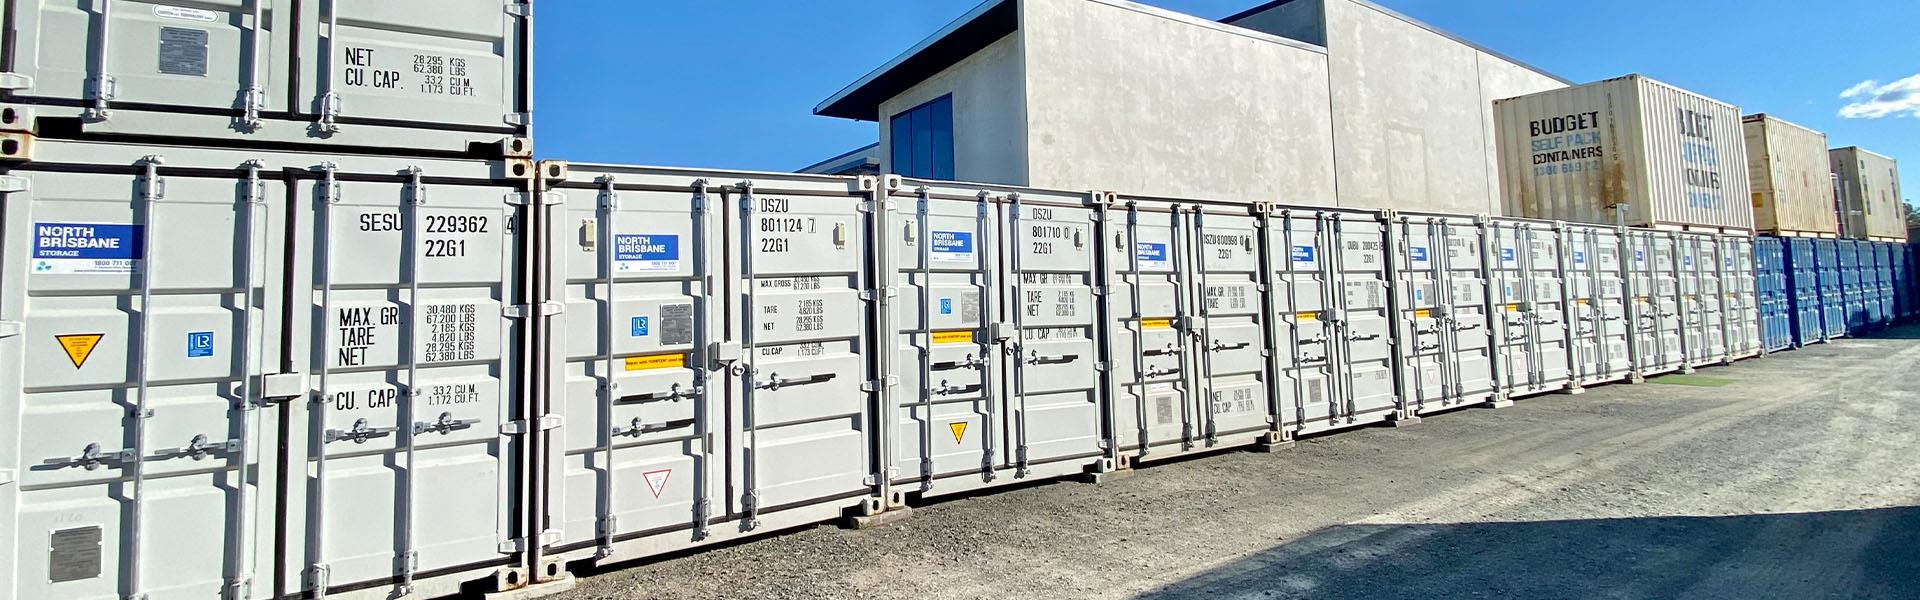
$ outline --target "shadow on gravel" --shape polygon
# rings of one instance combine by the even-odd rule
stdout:
[[[1902,508],[1721,517],[1660,517],[1503,523],[1356,525],[1328,528],[1229,565],[1141,596],[1150,599],[1221,598],[1312,598],[1318,600],[1402,598],[1913,598],[1920,593],[1920,508]]]

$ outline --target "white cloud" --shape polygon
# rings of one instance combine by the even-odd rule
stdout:
[[[1912,116],[1920,119],[1920,74],[1883,84],[1876,80],[1866,80],[1842,92],[1839,97],[1853,101],[1840,110],[1839,117],[1851,119],[1876,119],[1891,116]]]

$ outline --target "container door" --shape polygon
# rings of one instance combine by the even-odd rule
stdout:
[[[1443,292],[1437,289],[1445,279],[1443,261],[1439,256],[1440,241],[1444,236],[1439,223],[1423,218],[1400,218],[1391,224],[1399,238],[1393,292],[1398,297],[1397,333],[1401,344],[1398,359],[1401,364],[1399,390],[1420,410],[1435,410],[1449,405],[1448,385],[1452,369],[1446,350],[1448,334],[1443,325],[1446,316]]]
[[[236,117],[266,109],[266,96],[285,76],[285,63],[268,58],[285,47],[284,0],[211,0],[182,5],[128,0],[92,2],[8,2],[9,35],[18,35],[6,45],[18,74],[32,78],[32,88],[11,93],[9,99],[83,106],[83,114],[92,121],[111,121],[115,105],[140,105],[195,111],[233,111]]]
[[[1272,285],[1270,293],[1276,350],[1274,359],[1283,425],[1292,431],[1321,430],[1342,425],[1338,386],[1333,366],[1336,332],[1331,311],[1339,288],[1335,283],[1331,249],[1335,247],[1330,220],[1312,212],[1300,213],[1284,208],[1270,217],[1267,246]]]
[[[1106,210],[1107,231],[1114,233],[1106,244],[1109,287],[1109,313],[1115,321],[1107,327],[1115,348],[1118,389],[1113,400],[1119,448],[1145,457],[1151,448],[1165,444],[1179,444],[1175,452],[1193,447],[1206,437],[1208,420],[1197,385],[1198,358],[1187,334],[1198,311],[1188,278],[1197,274],[1190,259],[1198,246],[1190,241],[1196,235],[1188,213],[1162,206],[1150,211],[1130,202],[1123,208]]]
[[[386,124],[424,128],[497,132],[506,137],[526,123],[524,99],[528,44],[526,24],[530,9],[526,0],[438,0],[434,2],[395,2],[375,0],[333,0],[300,4],[302,28],[298,57],[306,57],[296,89],[303,95],[294,99],[296,112],[320,116],[314,129],[322,135],[355,125]]]
[[[1495,392],[1494,346],[1490,321],[1491,307],[1487,292],[1487,277],[1482,226],[1450,220],[1441,228],[1443,253],[1438,254],[1445,283],[1438,289],[1443,293],[1445,321],[1442,325],[1446,345],[1444,349],[1451,362],[1452,376],[1449,393],[1456,403],[1475,402]]]
[[[871,473],[868,381],[872,381],[869,362],[871,314],[861,295],[869,286],[866,198],[845,192],[798,185],[782,190],[777,182],[760,188],[743,184],[732,207],[739,233],[733,242],[737,272],[728,277],[737,306],[728,336],[741,345],[741,358],[731,370],[733,433],[738,441],[730,467],[744,531],[757,528],[759,514],[831,499],[871,494],[866,480]]]
[[[1569,300],[1567,296],[1564,253],[1558,229],[1527,226],[1520,230],[1526,241],[1525,267],[1528,271],[1529,297],[1526,309],[1533,331],[1531,337],[1538,390],[1558,389],[1569,380],[1571,354],[1567,320]]]
[[[1597,383],[1619,379],[1632,369],[1628,350],[1625,283],[1622,277],[1621,240],[1618,230],[1578,227],[1567,229],[1568,243],[1567,262],[1572,291],[1574,319],[1572,325],[1576,347],[1576,377],[1583,383]]]
[[[1501,376],[1501,389],[1509,396],[1525,395],[1535,389],[1534,353],[1531,340],[1533,333],[1525,307],[1528,296],[1528,270],[1523,268],[1522,253],[1523,244],[1517,227],[1510,223],[1496,223],[1488,228],[1489,265],[1493,265],[1490,288],[1494,307],[1493,324],[1497,346],[1495,354]]]
[[[511,187],[423,184],[433,173],[416,172],[410,177],[345,177],[328,169],[321,180],[302,186],[303,202],[314,211],[313,227],[303,233],[316,255],[311,281],[312,397],[300,459],[309,475],[296,481],[304,490],[304,549],[292,549],[307,567],[306,590],[391,586],[405,594],[418,574],[506,562],[510,531],[512,462],[520,439],[503,427],[518,414],[512,401],[524,365],[512,348],[520,326],[507,310],[514,301],[519,252],[516,209],[508,203]]]
[[[708,523],[726,510],[723,450],[710,447],[708,434],[716,431],[725,389],[707,351],[719,333],[718,302],[708,286],[716,266],[718,193],[698,183],[673,191],[642,187],[611,173],[592,179],[582,178],[548,191],[565,215],[550,223],[552,276],[565,309],[552,317],[553,345],[562,362],[555,365],[553,403],[562,423],[548,499],[550,515],[560,532],[559,549],[596,547],[601,556],[611,555],[615,542],[651,531],[682,529],[695,541],[705,536]]]
[[[1746,357],[1760,353],[1760,326],[1758,308],[1758,296],[1752,238],[1743,236],[1721,236],[1721,263],[1726,274],[1723,285],[1723,310],[1726,314],[1728,347],[1727,351],[1730,357]]]
[[[1016,195],[1002,216],[1011,234],[1003,237],[1013,246],[1004,256],[1003,305],[1013,310],[1010,350],[1001,354],[1000,373],[1007,388],[1009,424],[1003,435],[1010,443],[1017,475],[1024,476],[1032,464],[1102,456],[1096,338],[1097,312],[1093,300],[1096,279],[1092,230],[1094,210],[1083,206],[1027,204]]]
[[[1198,232],[1192,261],[1197,280],[1198,310],[1195,345],[1198,358],[1204,412],[1207,418],[1206,436],[1210,442],[1220,435],[1237,435],[1271,429],[1270,384],[1265,356],[1269,354],[1266,344],[1267,319],[1263,313],[1261,298],[1263,291],[1257,220],[1244,214],[1211,214],[1196,212],[1192,215]]]
[[[1376,218],[1334,213],[1330,223],[1337,246],[1333,255],[1335,280],[1339,287],[1333,308],[1336,329],[1334,343],[1346,417],[1353,421],[1386,419],[1400,408],[1392,376],[1392,364],[1395,358],[1391,340],[1392,317],[1389,306],[1390,279],[1386,262],[1385,224]]]
[[[1734,325],[1733,316],[1728,309],[1727,294],[1732,293],[1737,286],[1721,257],[1718,235],[1703,235],[1696,238],[1699,259],[1698,270],[1700,298],[1703,313],[1702,326],[1702,336],[1705,347],[1700,359],[1708,363],[1717,363],[1726,360],[1730,352],[1730,330]]]
[[[261,427],[281,409],[264,406],[256,375],[279,370],[279,291],[285,189],[277,182],[171,174],[151,163],[104,168],[92,173],[11,172],[18,179],[4,196],[4,263],[0,265],[0,319],[10,330],[0,341],[0,427],[18,437],[0,447],[0,549],[0,598],[247,597],[252,582],[270,580],[272,494],[259,494],[258,484],[271,481],[272,427]],[[203,165],[232,171],[239,165]]]
[[[995,354],[986,327],[999,319],[989,303],[997,286],[989,251],[1000,246],[989,205],[985,200],[936,197],[924,187],[911,198],[897,198],[889,212],[894,223],[888,245],[895,271],[892,280],[900,293],[894,304],[898,330],[890,341],[900,379],[889,418],[898,442],[890,459],[899,466],[895,482],[916,485],[921,492],[938,488],[937,479],[952,476],[989,477],[1000,463],[997,431],[1002,428],[1001,398],[994,390],[990,358]]]
[[[1822,297],[1824,332],[1828,338],[1842,337],[1848,334],[1849,316],[1845,271],[1845,267],[1841,260],[1841,242],[1822,240],[1818,244]]]

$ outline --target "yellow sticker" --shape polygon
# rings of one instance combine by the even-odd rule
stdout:
[[[1316,311],[1312,312],[1299,312],[1295,314],[1296,320],[1307,321],[1314,321],[1319,319],[1319,312]]]
[[[1576,299],[1576,303],[1583,306],[1591,304],[1589,299],[1582,298],[1580,299]]]
[[[68,335],[56,335],[55,338],[76,369],[82,367],[105,334],[70,334]]]
[[[1168,329],[1172,328],[1172,319],[1144,319],[1141,323],[1143,329]]]
[[[1414,316],[1419,319],[1431,318],[1432,314],[1432,309],[1421,309],[1415,311]]]
[[[1754,208],[1765,208],[1764,194],[1758,192],[1752,193],[1752,204]]]
[[[1508,304],[1505,308],[1506,312],[1521,312],[1522,304]]]
[[[964,422],[958,422],[950,423],[949,427],[957,444],[962,442],[965,433],[969,423],[962,421]]]
[[[974,339],[973,330],[959,330],[957,331],[942,331],[933,333],[932,338],[934,344],[944,344],[973,343]]]
[[[683,367],[686,362],[686,354],[665,354],[657,355],[629,357],[624,360],[625,370],[630,371],[652,370]]]

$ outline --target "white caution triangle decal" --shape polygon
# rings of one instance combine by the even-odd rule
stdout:
[[[671,472],[671,468],[644,472],[643,476],[651,492],[655,498],[659,498]]]

